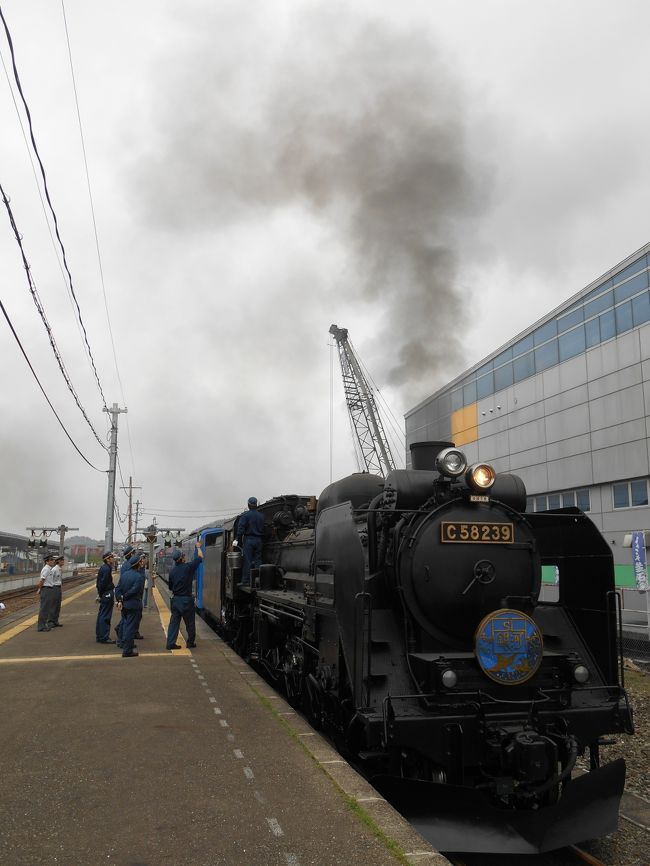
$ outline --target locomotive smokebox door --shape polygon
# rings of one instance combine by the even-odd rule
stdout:
[[[487,613],[504,606],[504,600],[517,597],[537,599],[541,583],[541,566],[531,528],[520,515],[498,502],[471,504],[456,500],[423,517],[400,548],[399,576],[411,610],[421,626],[432,635],[450,637],[464,644],[472,641],[477,627]]]

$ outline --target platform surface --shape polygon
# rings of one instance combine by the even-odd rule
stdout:
[[[255,866],[262,863],[271,866],[392,866],[396,863],[447,864],[308,724],[197,617],[197,648],[166,652],[164,630],[169,618],[164,587],[154,592],[154,604],[144,612],[138,658],[123,658],[115,646],[95,643],[95,584],[65,592],[61,616],[63,628],[37,633],[35,611],[24,612],[0,623],[0,682],[2,691],[0,804],[3,862],[10,866],[97,866]]]

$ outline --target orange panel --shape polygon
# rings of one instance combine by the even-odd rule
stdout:
[[[478,437],[478,419],[477,402],[453,413],[451,417],[451,437],[454,444],[458,447],[477,441]]]

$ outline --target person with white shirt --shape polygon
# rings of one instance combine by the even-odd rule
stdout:
[[[62,580],[63,574],[64,556],[55,557],[55,564],[52,570],[52,579],[55,592],[53,598],[52,609],[49,624],[52,627],[61,627],[59,620],[62,596]]]
[[[37,588],[37,592],[40,597],[40,605],[37,629],[40,633],[52,630],[49,622],[52,617],[56,592],[54,586],[52,575],[54,560],[54,555],[51,553],[47,553],[44,558],[44,566],[42,570]]]

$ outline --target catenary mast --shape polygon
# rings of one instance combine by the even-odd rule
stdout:
[[[363,372],[358,358],[348,337],[348,330],[333,324],[328,331],[336,340],[341,368],[346,402],[353,429],[358,445],[356,452],[360,471],[364,470],[384,477],[396,467],[371,388]]]

